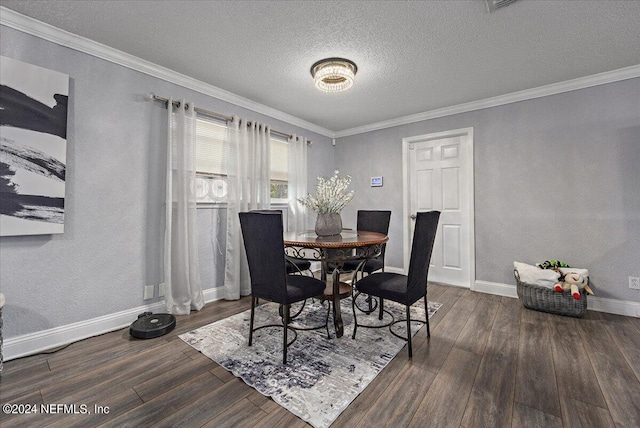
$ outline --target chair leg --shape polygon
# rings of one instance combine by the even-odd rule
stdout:
[[[379,297],[379,320],[382,320],[383,318],[383,298],[381,297]]]
[[[355,304],[356,299],[354,294],[352,291],[352,304],[353,320],[354,324],[353,328],[352,339],[355,339],[357,329],[358,325],[357,323],[356,308],[356,302]]]
[[[425,315],[426,321],[427,335],[428,339],[430,336],[429,317],[427,298],[426,293],[424,297]]]
[[[330,333],[329,331],[328,322],[330,314],[331,308],[331,302],[328,300],[327,299],[328,304],[326,316],[325,320],[325,324],[327,333],[327,338],[330,339],[331,339]]]
[[[248,345],[252,347],[252,340],[254,328],[254,315],[256,303],[258,299],[253,297],[251,297],[251,305],[250,324],[249,341]]]
[[[288,333],[288,329],[290,310],[290,305],[283,305],[283,323],[284,327],[283,336],[283,364],[287,364],[287,353]]]
[[[408,354],[409,358],[412,358],[412,338],[411,329],[410,310],[410,306],[407,305],[406,308],[407,328],[408,348]]]

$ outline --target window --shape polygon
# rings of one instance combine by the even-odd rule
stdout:
[[[198,173],[209,175],[227,176],[228,143],[226,140],[226,124],[198,117],[196,123],[196,169]]]
[[[227,138],[227,126],[224,122],[199,116],[196,122],[196,167],[197,199],[198,203],[226,203],[227,187],[227,168],[229,145]],[[286,203],[288,192],[288,144],[286,140],[271,137],[270,142],[270,192],[273,205]]]
[[[226,201],[227,189],[227,174],[228,146],[226,124],[211,119],[203,118],[199,116],[196,121],[196,194],[198,203],[222,203]]]
[[[273,203],[282,203],[286,202],[288,195],[288,142],[280,139],[270,138],[270,196]]]

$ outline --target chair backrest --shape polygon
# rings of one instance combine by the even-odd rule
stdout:
[[[357,213],[357,230],[361,230],[380,233],[388,235],[390,221],[391,211],[360,210]],[[383,244],[380,255],[377,257],[384,260],[386,248],[386,244]]]
[[[440,213],[439,211],[431,211],[427,212],[418,212],[416,216],[408,275],[408,301],[413,302],[423,296],[426,291],[426,285],[430,261],[436,235]]]
[[[269,211],[265,210],[253,212],[240,212],[239,217],[249,268],[252,296],[261,298],[283,304],[288,304],[286,281],[286,271],[284,251],[283,230],[282,212],[278,210]]]

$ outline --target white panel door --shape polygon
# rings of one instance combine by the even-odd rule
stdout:
[[[465,134],[438,138],[430,135],[408,139],[408,207],[410,219],[406,245],[410,249],[414,226],[413,216],[416,212],[436,210],[441,212],[438,229],[429,271],[429,280],[461,286],[470,287],[471,283],[472,207],[472,188],[470,184],[472,177],[472,152],[469,147],[471,135]]]

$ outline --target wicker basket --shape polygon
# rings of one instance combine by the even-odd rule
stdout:
[[[517,284],[517,291],[518,297],[526,308],[549,313],[574,317],[582,317],[587,309],[587,294],[583,288],[580,292],[582,298],[579,300],[574,299],[570,291],[561,292],[557,292],[553,289],[534,285],[521,282],[517,271],[514,272]]]

